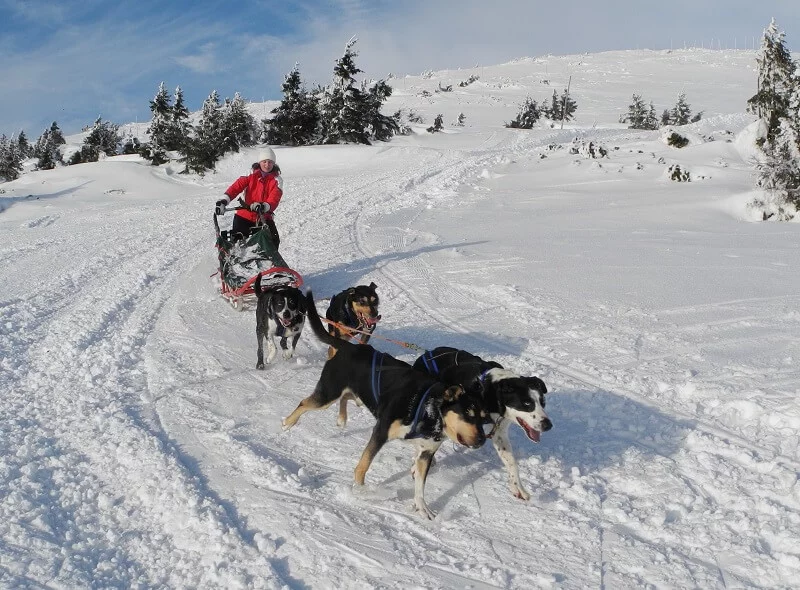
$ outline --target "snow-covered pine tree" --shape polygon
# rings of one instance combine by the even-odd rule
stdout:
[[[675,105],[669,112],[669,124],[672,125],[679,126],[688,124],[691,120],[691,110],[690,106],[687,102],[685,93],[680,93]]]
[[[33,155],[37,160],[36,168],[40,170],[47,170],[55,168],[57,163],[63,163],[63,158],[58,147],[66,143],[58,124],[54,121],[48,130],[47,128],[38,139],[34,147],[34,151]]]
[[[172,110],[171,102],[163,80],[156,94],[150,102],[150,108],[152,115],[151,122],[147,130],[151,140],[141,149],[141,156],[155,165],[161,165],[169,160],[166,152],[171,132]],[[96,159],[87,161],[96,161]]]
[[[206,170],[213,169],[221,154],[221,126],[222,116],[218,93],[214,90],[206,99],[203,104],[199,121],[194,130],[194,135],[188,139],[183,148],[181,160],[185,163],[184,173],[195,172],[202,174]]]
[[[552,121],[556,121],[561,119],[562,100],[558,96],[556,90],[554,90],[549,105],[543,104],[540,107],[540,112]]]
[[[756,141],[764,155],[757,165],[758,175],[757,185],[770,193],[778,202],[780,219],[791,219],[794,214],[786,211],[782,205],[791,204],[796,211],[800,210],[800,79],[797,68],[784,44],[784,34],[772,19],[762,38],[762,44],[757,61],[759,69],[757,94],[748,100],[748,110],[758,115],[765,122],[766,134]],[[768,216],[765,208],[764,217]]]
[[[356,85],[355,75],[362,72],[355,64],[355,58],[358,54],[352,49],[357,40],[354,36],[348,42],[343,56],[337,60],[334,69],[334,77],[331,86],[324,89],[321,100],[322,143],[328,144],[349,143],[369,144],[366,122],[367,102],[364,95]]]
[[[23,157],[19,148],[18,142],[9,139],[4,135],[0,135],[0,179],[7,181],[14,180],[18,178],[22,170],[22,163]]]
[[[247,110],[245,102],[237,91],[232,100],[226,99],[221,109],[220,126],[220,156],[230,151],[238,153],[240,148],[254,145],[256,141],[256,123],[254,118]]]
[[[504,125],[509,128],[526,129],[532,129],[535,124],[539,119],[541,115],[540,107],[535,100],[533,100],[529,97],[527,97],[514,120]]]
[[[649,106],[649,109],[645,119],[644,125],[643,129],[653,130],[657,130],[659,127],[659,123],[653,103],[651,102]]]
[[[564,89],[560,98],[561,106],[561,114],[564,121],[568,121],[572,120],[574,114],[577,109],[577,103],[570,95],[567,89]]]
[[[398,120],[392,117],[383,114],[379,111],[383,105],[392,93],[392,89],[385,80],[379,80],[367,88],[365,84],[362,88],[362,92],[366,98],[366,120],[367,126],[373,138],[380,141],[388,141],[394,135],[399,133],[400,127]]]
[[[18,135],[17,144],[20,154],[23,159],[29,158],[32,154],[33,148],[30,144],[26,134],[22,129]]]
[[[435,118],[433,125],[427,128],[427,132],[432,133],[440,132],[443,128],[443,114],[438,114]]]
[[[283,98],[280,104],[270,112],[274,115],[271,119],[263,121],[265,131],[264,136],[265,142],[274,145],[302,146],[316,143],[320,118],[319,105],[317,97],[304,90],[297,63],[294,68],[286,77],[282,86]]]
[[[92,126],[79,151],[74,152],[69,161],[69,165],[98,161],[100,153],[102,153],[108,156],[117,155],[119,152],[119,145],[122,139],[118,134],[119,126],[105,120],[104,122],[99,116]]]
[[[634,93],[632,96],[632,102],[628,107],[628,111],[625,120],[631,129],[644,129],[645,121],[647,117],[647,108],[644,101],[640,95]]]
[[[172,113],[171,123],[164,147],[168,150],[179,151],[190,136],[192,130],[189,121],[189,111],[186,106],[184,100],[183,92],[180,86],[175,89],[174,96],[174,100],[172,108]]]
[[[796,67],[784,43],[785,35],[778,28],[773,18],[770,24],[763,32],[762,43],[757,60],[758,68],[758,92],[748,100],[748,111],[767,121],[768,128],[767,133],[768,140],[772,140],[781,125],[780,120],[789,116],[792,96],[796,94],[797,77],[795,71]]]

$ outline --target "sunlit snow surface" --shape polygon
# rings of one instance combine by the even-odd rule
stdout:
[[[382,304],[374,346],[412,362],[417,353],[394,343],[460,347],[546,382],[552,429],[534,446],[515,425],[510,432],[529,502],[512,498],[501,462],[490,444],[474,451],[445,442],[427,481],[426,498],[437,519],[426,521],[413,512],[412,448],[392,441],[376,456],[363,489],[353,489],[353,471],[374,424],[366,410],[351,405],[348,427],[338,428],[334,408],[306,414],[294,428],[283,433],[280,420],[313,390],[327,351],[306,329],[294,358],[257,371],[253,308],[237,313],[219,295],[212,212],[219,194],[253,162],[255,147],[227,157],[206,177],[179,175],[179,167],[151,168],[133,156],[27,174],[0,187],[0,587],[107,588],[790,588],[800,579],[800,400],[800,224],[756,221],[751,117],[744,106],[756,88],[755,51],[635,51],[519,60],[515,63],[391,80],[395,92],[385,111],[411,107],[425,118],[413,135],[374,145],[276,148],[286,193],[275,217],[282,237],[281,253],[312,289],[323,314],[330,296],[347,287],[375,281]],[[666,145],[666,133],[629,130],[617,122],[636,92],[660,112],[673,106],[680,91],[703,120],[680,130],[691,142],[681,150]],[[574,122],[522,132],[505,128],[527,95],[541,102],[567,86],[579,107]],[[672,182],[667,171],[677,163],[693,181]],[[433,135],[424,130],[442,113],[446,132]],[[604,159],[587,156],[588,141],[609,151]]]

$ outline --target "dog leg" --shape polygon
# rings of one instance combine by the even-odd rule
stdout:
[[[347,404],[348,400],[352,400],[357,402],[361,401],[350,393],[345,393],[339,400],[339,410],[337,418],[337,425],[340,427],[345,427],[347,422],[348,417],[347,412]]]
[[[260,326],[257,326],[256,330],[258,347],[257,348],[257,361],[256,368],[262,370],[265,368],[263,354],[263,344],[264,334]]]
[[[424,488],[427,477],[434,455],[440,444],[433,441],[419,441],[417,444],[417,452],[413,467],[415,490],[414,496],[415,510],[430,520],[435,518],[435,513],[430,510],[427,505],[424,498]]]
[[[287,360],[291,359],[296,349],[297,341],[298,343],[300,336],[299,332],[294,335],[291,341],[291,343],[288,348],[284,345],[285,351],[284,349],[283,359]]]
[[[526,501],[530,498],[530,494],[524,489],[519,477],[518,468],[508,436],[508,430],[511,422],[502,418],[492,439],[494,447],[505,466],[508,476],[510,490],[515,497]]]
[[[388,436],[385,426],[379,421],[373,429],[372,435],[368,443],[363,452],[359,462],[356,467],[354,477],[356,484],[360,485],[364,485],[366,472],[367,472],[374,458],[382,447],[388,441]]]
[[[267,340],[267,356],[266,361],[268,364],[273,361],[277,353],[277,348],[275,342],[275,337],[274,333],[269,333]]]
[[[335,402],[341,395],[337,395],[332,398],[323,391],[319,383],[318,383],[313,394],[302,400],[293,412],[288,416],[282,420],[282,426],[283,430],[287,430],[296,424],[300,417],[308,411],[313,410],[325,409]]]

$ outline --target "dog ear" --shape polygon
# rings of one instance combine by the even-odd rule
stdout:
[[[528,377],[524,378],[527,385],[531,388],[542,394],[546,394],[548,390],[544,382],[540,378],[533,376],[535,377]]]
[[[464,394],[464,391],[462,387],[458,385],[454,385],[456,386],[451,386],[445,389],[443,396],[444,402],[451,403],[456,401],[460,396]]]
[[[377,289],[377,285],[373,282],[371,282],[369,286],[370,289],[374,291]]]

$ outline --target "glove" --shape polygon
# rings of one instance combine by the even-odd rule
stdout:
[[[226,211],[226,208],[229,202],[227,199],[221,199],[216,202],[215,207],[215,211],[216,215],[224,215]]]
[[[262,202],[255,202],[250,205],[250,210],[260,214],[264,214],[268,213],[271,209],[270,203]]]

